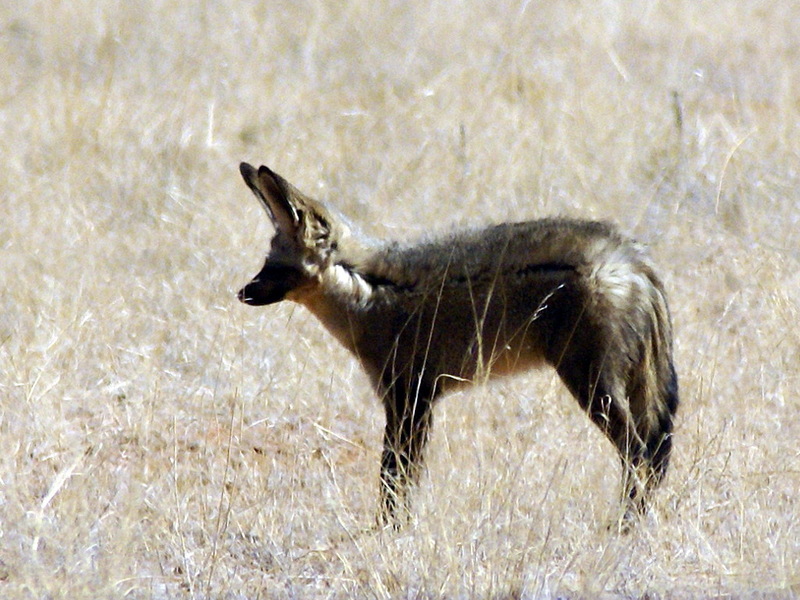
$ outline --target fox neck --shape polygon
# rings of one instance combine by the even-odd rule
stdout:
[[[368,335],[372,337],[379,335],[370,324],[376,309],[375,302],[380,291],[369,281],[369,277],[362,274],[355,267],[349,266],[349,261],[340,260],[322,268],[316,277],[318,283],[301,296],[293,299],[302,304],[316,317],[343,346],[358,356],[361,343]],[[369,249],[361,248],[359,259],[369,256]],[[359,260],[352,263],[357,264],[363,261]]]

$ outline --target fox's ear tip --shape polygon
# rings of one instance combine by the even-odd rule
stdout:
[[[240,162],[239,169],[241,174],[246,177],[256,171],[256,170],[253,166],[246,162]]]

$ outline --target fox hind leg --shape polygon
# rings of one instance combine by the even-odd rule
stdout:
[[[648,459],[646,446],[637,430],[635,417],[631,412],[624,383],[609,365],[615,364],[607,355],[594,356],[590,351],[562,357],[561,361],[556,367],[558,374],[594,423],[616,447],[622,463],[622,494],[623,506],[622,521],[627,522],[646,509]]]

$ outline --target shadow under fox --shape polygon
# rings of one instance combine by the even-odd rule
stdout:
[[[417,477],[431,424],[431,406],[442,393],[462,385],[547,364],[552,366],[588,415],[617,448],[622,462],[625,517],[644,511],[651,489],[661,481],[669,463],[673,417],[678,405],[677,377],[672,362],[672,330],[664,289],[642,247],[606,223],[564,219],[550,219],[492,226],[413,245],[368,241],[325,205],[306,196],[265,166],[255,169],[244,162],[240,167],[243,178],[265,208],[276,230],[263,270],[239,292],[239,300],[251,305],[265,305],[288,299],[306,306],[363,365],[385,407],[386,421],[381,468],[381,520],[395,523],[409,484]]]

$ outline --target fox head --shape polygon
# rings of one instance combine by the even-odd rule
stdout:
[[[239,301],[256,306],[271,304],[286,299],[298,300],[319,284],[320,276],[331,263],[344,227],[330,213],[323,205],[304,195],[280,176],[263,165],[257,169],[246,163],[242,163],[239,168],[245,182],[262,204],[275,228],[268,255],[261,271],[238,294]]]

